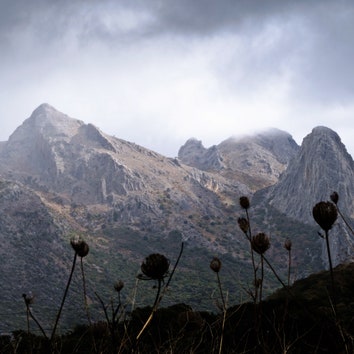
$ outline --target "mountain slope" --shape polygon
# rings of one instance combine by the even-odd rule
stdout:
[[[239,196],[246,195],[252,199],[250,213],[254,232],[264,231],[271,235],[272,246],[268,253],[280,274],[286,274],[287,254],[282,246],[286,238],[294,238],[293,262],[297,276],[302,277],[323,268],[316,229],[292,217],[291,213],[281,215],[283,202],[271,202],[278,184],[253,195],[252,191],[275,183],[285,168],[292,169],[299,157],[297,145],[287,133],[274,131],[239,140],[230,139],[211,149],[206,149],[197,141],[189,141],[191,161],[187,161],[188,152],[181,153],[183,159],[170,159],[138,145],[105,134],[96,127],[65,115],[45,103],[36,109],[0,148],[0,240],[5,261],[0,266],[1,281],[6,282],[3,292],[6,302],[0,302],[0,313],[5,324],[25,324],[21,294],[33,290],[38,297],[38,309],[51,318],[59,303],[69,271],[72,255],[69,240],[73,234],[81,234],[90,245],[90,252],[85,262],[87,272],[88,296],[94,319],[101,319],[94,291],[99,292],[105,299],[110,299],[112,284],[119,279],[124,279],[127,302],[133,298],[137,306],[154,300],[150,282],[140,282],[137,290],[136,276],[142,261],[149,253],[165,253],[173,265],[183,240],[185,247],[171,290],[166,298],[171,302],[185,302],[199,309],[209,309],[213,306],[210,298],[214,278],[208,263],[217,254],[222,260],[224,269],[230,270],[224,276],[225,288],[229,290],[229,301],[236,304],[253,282],[249,243],[237,226],[237,218],[245,214],[238,204]],[[69,326],[86,319],[82,304],[82,293],[79,273],[75,273],[74,290],[70,295],[63,324]],[[269,283],[265,292],[272,292],[276,283],[269,272]],[[192,165],[193,159],[203,155],[205,160],[199,159],[200,169],[182,162]],[[299,154],[304,154],[309,148],[304,145]]]

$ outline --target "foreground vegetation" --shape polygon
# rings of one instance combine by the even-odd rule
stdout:
[[[253,234],[249,213],[250,203],[247,197],[240,197],[240,204],[245,214],[238,219],[239,226],[250,245],[250,262],[252,281],[244,290],[248,300],[238,305],[229,304],[228,290],[223,283],[223,262],[217,256],[210,260],[210,272],[214,272],[216,292],[213,296],[218,312],[195,311],[187,304],[182,303],[161,309],[161,302],[168,292],[184,250],[183,242],[173,265],[164,255],[156,253],[146,257],[141,266],[141,272],[136,279],[152,282],[155,294],[151,306],[135,309],[123,301],[124,283],[120,280],[114,285],[115,295],[108,303],[96,292],[96,300],[104,315],[101,322],[92,322],[87,295],[84,259],[90,251],[88,245],[82,238],[72,238],[71,243],[74,253],[70,274],[65,291],[51,330],[44,329],[32,310],[34,300],[32,294],[23,294],[27,324],[27,330],[16,331],[9,335],[1,336],[0,353],[9,353],[352,353],[354,349],[354,299],[351,292],[354,287],[354,263],[333,268],[330,251],[329,238],[330,231],[338,216],[342,217],[351,232],[351,228],[338,208],[338,195],[334,192],[331,196],[332,202],[321,202],[315,205],[313,211],[314,218],[323,231],[319,234],[326,242],[329,271],[316,274],[291,284],[292,260],[292,241],[287,239],[283,246],[287,255],[288,271],[286,280],[280,277],[266,256],[270,245],[270,238],[264,233]],[[79,326],[64,335],[58,335],[57,330],[75,269],[79,267],[82,279],[83,301],[88,324]],[[270,272],[282,288],[270,296],[264,296],[265,272]]]

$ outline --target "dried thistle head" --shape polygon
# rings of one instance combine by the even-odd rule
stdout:
[[[164,255],[156,253],[150,255],[146,257],[141,266],[141,270],[144,275],[149,279],[160,280],[162,280],[167,276],[169,268],[170,262]]]
[[[249,223],[247,219],[243,217],[239,217],[241,218],[238,218],[238,224],[241,230],[246,234],[248,232],[249,228]]]
[[[259,254],[263,254],[269,249],[270,245],[270,241],[268,236],[264,233],[258,233],[258,234],[252,237],[251,240],[251,245],[253,250]]]
[[[117,281],[114,285],[114,289],[119,293],[122,290],[124,286],[124,282],[121,280]]]
[[[71,245],[74,250],[77,254],[79,256],[82,258],[88,255],[89,251],[89,247],[87,243],[83,240],[80,238],[72,238],[70,242]]]
[[[34,303],[34,294],[33,296],[31,292],[28,294],[22,294],[22,298],[23,297],[26,304],[26,306],[28,306]]]
[[[292,247],[292,243],[290,239],[287,239],[284,243],[284,248],[288,251],[290,252]]]
[[[313,207],[313,216],[315,220],[324,231],[327,231],[331,229],[333,225],[337,218],[337,209],[335,205],[331,202],[326,202],[322,201],[318,203]]]
[[[247,210],[247,208],[248,210],[250,206],[250,202],[248,198],[249,197],[243,196],[241,197],[240,197],[239,201],[240,205],[242,208]]]
[[[337,192],[335,190],[330,196],[331,201],[336,205],[337,205],[339,198],[339,196]]]
[[[219,273],[222,264],[219,258],[215,257],[214,257],[210,263],[210,267],[215,273]]]

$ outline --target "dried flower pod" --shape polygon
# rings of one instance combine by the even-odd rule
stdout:
[[[247,210],[247,208],[248,210],[250,206],[250,202],[248,198],[249,197],[243,196],[241,197],[240,197],[239,201],[240,205],[242,208]]]
[[[333,204],[334,203],[321,201],[322,202],[317,203],[313,208],[313,216],[315,220],[324,231],[327,231],[331,229],[333,225],[337,218],[337,209],[335,205]]]
[[[124,282],[121,280],[117,281],[114,285],[114,289],[118,292],[119,292],[123,289],[124,285]]]
[[[339,196],[337,192],[335,190],[330,196],[331,201],[335,204],[337,205],[339,198]]]
[[[287,251],[291,251],[292,245],[292,244],[291,240],[287,239],[284,243],[284,247]]]
[[[215,257],[214,257],[210,263],[210,267],[214,272],[218,273],[220,271],[222,263],[221,262],[219,258]]]
[[[79,256],[82,258],[86,256],[89,252],[89,247],[87,243],[83,240],[79,238],[79,239],[72,238],[70,242],[72,247],[77,254]]]
[[[26,293],[22,294],[22,295],[27,306],[28,306],[34,303],[34,294],[33,296],[31,292],[28,294],[24,294]]]
[[[245,233],[247,233],[249,229],[249,223],[247,219],[243,217],[239,217],[241,218],[238,218],[238,224],[241,230]]]
[[[258,233],[258,234],[252,237],[251,242],[252,249],[259,254],[263,254],[264,253],[269,249],[270,245],[270,241],[268,236],[264,233]]]
[[[141,268],[142,273],[150,279],[158,280],[162,280],[165,276],[166,277],[168,272],[170,263],[169,261],[164,255],[156,253],[157,254],[152,254],[145,258],[144,262],[142,263]]]

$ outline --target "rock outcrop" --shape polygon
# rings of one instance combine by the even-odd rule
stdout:
[[[217,145],[206,149],[201,142],[195,139],[189,139],[180,149],[178,155],[179,159],[185,164],[207,171],[214,171],[229,179],[236,181],[240,181],[245,184],[254,191],[264,188],[277,182],[280,175],[286,168],[290,160],[297,154],[299,147],[289,134],[277,129],[271,129],[253,136],[247,136],[238,138],[234,137],[228,139]]]
[[[313,129],[309,135],[304,138],[300,151],[274,186],[259,192],[258,195],[264,195],[269,204],[284,214],[302,223],[315,224],[312,214],[313,206],[320,201],[328,201],[332,192],[337,191],[340,197],[338,206],[347,217],[354,218],[354,162],[337,133],[328,128],[320,126]],[[335,264],[353,259],[354,237],[339,219],[331,232],[332,235],[330,239],[333,259]],[[323,259],[326,263],[327,257],[324,243],[323,246]]]

